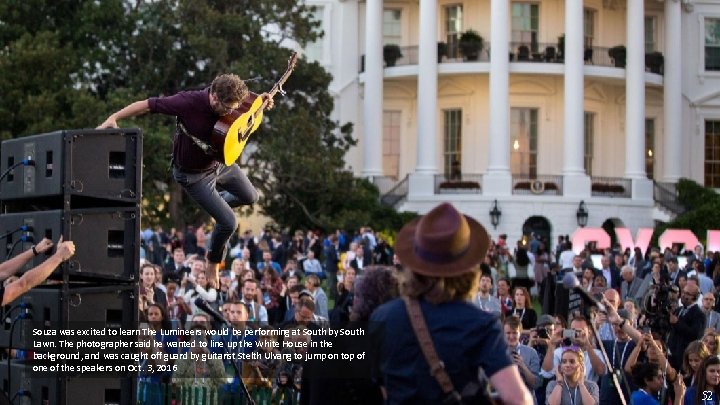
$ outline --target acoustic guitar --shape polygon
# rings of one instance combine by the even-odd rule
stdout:
[[[297,62],[297,52],[293,52],[288,61],[288,66],[285,72],[268,93],[268,97],[264,98],[255,93],[250,92],[237,109],[231,111],[216,122],[211,138],[211,145],[218,153],[217,157],[227,165],[233,164],[241,155],[250,135],[258,128],[262,121],[264,109],[277,92],[284,94],[282,87],[292,72]]]

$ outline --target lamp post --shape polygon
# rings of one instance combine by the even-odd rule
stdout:
[[[501,211],[498,208],[498,203],[495,199],[493,205],[492,209],[489,213],[491,221],[492,226],[493,225],[494,229],[496,229],[498,224],[499,224],[501,215],[502,215]]]
[[[576,214],[577,223],[581,228],[586,226],[588,221],[588,218],[589,214],[586,208],[584,201],[581,201],[578,207]]]

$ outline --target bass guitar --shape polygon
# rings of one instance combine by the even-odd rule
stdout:
[[[282,86],[290,76],[297,62],[297,52],[293,52],[288,61],[287,69],[280,79],[276,82],[265,98],[255,93],[250,92],[237,109],[232,110],[226,115],[221,117],[214,126],[210,142],[214,150],[218,152],[218,158],[228,165],[234,164],[241,155],[250,135],[258,128],[262,121],[264,109],[277,92],[283,93]]]

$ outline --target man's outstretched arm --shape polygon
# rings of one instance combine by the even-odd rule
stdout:
[[[53,243],[45,237],[41,242],[34,246],[34,250],[31,248],[0,264],[0,280],[4,280],[12,276],[28,262],[37,254],[43,253],[52,247]]]
[[[132,103],[118,111],[112,114],[101,124],[96,129],[107,128],[118,128],[117,120],[124,119],[144,114],[150,111],[149,103],[147,99]]]
[[[36,267],[28,271],[18,279],[9,283],[5,288],[4,294],[2,298],[2,305],[4,306],[9,304],[17,298],[42,282],[64,261],[72,257],[75,251],[75,247],[73,241],[63,241],[62,235],[57,244],[57,248],[55,253],[42,263]]]

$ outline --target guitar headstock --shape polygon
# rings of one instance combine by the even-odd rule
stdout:
[[[277,91],[281,91],[282,95],[285,93],[281,90],[281,86],[286,82],[296,65],[298,57],[298,52],[293,52],[288,61],[288,66],[285,72],[279,80],[278,80],[269,93],[272,97]]]
[[[294,69],[298,59],[298,52],[293,52],[288,61],[288,70],[292,70]]]

